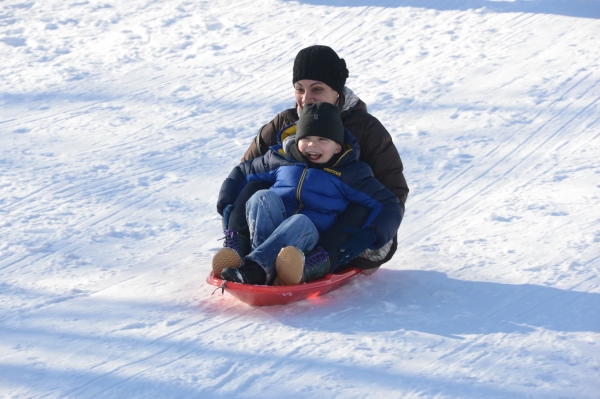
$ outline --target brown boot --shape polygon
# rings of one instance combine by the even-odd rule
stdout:
[[[303,282],[305,257],[302,251],[293,246],[290,246],[282,248],[276,260],[276,268],[277,276],[275,281],[275,285],[288,285],[299,284]]]

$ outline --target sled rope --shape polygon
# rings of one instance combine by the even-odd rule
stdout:
[[[215,295],[213,294],[220,289],[222,290],[222,296],[224,293],[224,291],[226,287],[226,281],[222,281],[221,285],[214,290],[211,295]]]

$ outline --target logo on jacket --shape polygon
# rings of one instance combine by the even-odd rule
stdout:
[[[319,114],[314,114],[314,120],[318,120]]]
[[[339,177],[341,177],[341,172],[333,170],[333,169],[328,168],[324,168],[323,170],[333,174]]]

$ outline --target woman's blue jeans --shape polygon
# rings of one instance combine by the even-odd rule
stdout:
[[[296,214],[286,218],[286,212],[283,202],[279,196],[270,190],[259,190],[246,202],[246,217],[250,233],[252,251],[246,258],[259,264],[265,271],[267,275],[267,283],[271,282],[275,277],[275,261],[281,249],[287,246],[294,246],[306,253],[312,250],[316,245],[319,239],[319,234],[313,222],[306,215]]]

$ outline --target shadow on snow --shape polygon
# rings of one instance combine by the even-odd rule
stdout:
[[[320,298],[310,301],[299,302],[295,308],[286,309],[282,307],[262,308],[282,323],[300,328],[344,333],[410,330],[452,337],[471,334],[509,333],[527,333],[538,328],[543,328],[561,332],[600,332],[600,294],[564,290],[529,284],[518,285],[450,279],[443,273],[432,271],[405,271],[382,269],[370,277],[360,276],[352,283]]]

